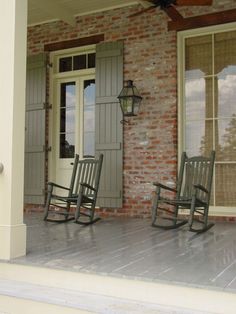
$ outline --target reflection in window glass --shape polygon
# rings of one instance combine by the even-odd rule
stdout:
[[[70,82],[66,83],[61,83],[61,91],[60,96],[61,94],[60,111],[60,158],[73,158],[74,156],[75,138],[74,140],[75,124],[75,82]]]
[[[211,150],[213,149],[212,143],[213,133],[213,125],[212,121],[207,121],[203,120],[201,121],[191,121],[186,123],[186,127],[185,132],[186,135],[185,139],[185,143],[186,151],[189,157],[199,155],[209,155]]]
[[[196,79],[186,80],[185,84],[185,88],[186,110],[186,117],[188,120],[191,119],[205,119],[206,113],[205,104],[206,106],[205,98],[206,100],[205,93],[206,92],[205,85],[205,79],[203,78],[200,78]]]
[[[199,154],[204,155],[209,155],[212,149],[216,150],[216,158],[213,195],[211,202],[215,206],[236,206],[236,139],[236,104],[235,100],[236,80],[236,31],[227,31],[208,35],[192,37],[185,40],[185,90],[184,94],[185,104],[185,149],[190,156]]]
[[[220,118],[229,118],[236,114],[235,98],[236,82],[236,66],[229,66],[223,70],[216,78],[216,88],[218,88],[218,102],[216,102],[215,107],[216,116]]]
[[[216,124],[215,129],[216,135],[215,135],[217,143],[216,147],[217,155],[217,160],[224,161],[233,161],[235,160],[236,152],[236,115],[235,115],[230,119],[224,119],[218,120],[214,123]]]
[[[95,81],[94,79],[92,80],[88,80],[84,81],[84,143],[83,154],[86,155],[90,155],[94,156],[95,154]]]
[[[60,158],[72,158],[74,157],[75,149],[75,144],[74,133],[68,134],[70,133],[63,133],[65,134],[60,134]]]

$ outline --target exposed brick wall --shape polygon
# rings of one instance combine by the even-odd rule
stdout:
[[[175,182],[177,165],[177,48],[175,31],[167,32],[167,25],[168,18],[165,13],[157,9],[148,12],[134,18],[127,17],[138,10],[137,5],[87,16],[78,17],[76,27],[70,26],[62,22],[54,22],[28,28],[28,55],[43,52],[45,44],[89,36],[103,33],[106,41],[124,40],[124,80],[133,79],[143,98],[141,112],[138,117],[132,118],[129,125],[124,125],[124,208],[115,210],[103,210],[104,214],[126,215],[144,217],[150,215],[152,185],[152,181],[160,181],[164,183]],[[236,8],[236,1],[230,0],[216,0],[212,7],[183,7],[178,10],[185,16],[190,16]]]

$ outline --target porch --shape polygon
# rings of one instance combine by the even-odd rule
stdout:
[[[39,285],[47,286],[55,275],[57,283],[55,288],[74,289],[81,288],[81,280],[83,292],[108,296],[116,299],[113,303],[131,302],[144,306],[140,313],[160,313],[186,313],[235,313],[235,303],[232,308],[232,303],[235,299],[236,287],[236,249],[235,244],[236,232],[235,223],[217,222],[214,227],[205,233],[197,235],[189,232],[184,226],[178,230],[165,231],[152,228],[148,219],[106,218],[91,226],[82,227],[71,222],[64,224],[44,222],[40,213],[25,214],[25,222],[27,226],[27,255],[13,260],[7,265],[14,268],[9,273],[1,267],[2,271],[1,278],[21,281]],[[114,311],[114,313],[139,313],[138,308],[132,307],[133,310]],[[86,309],[96,311],[87,298]],[[5,282],[1,287],[1,294],[8,288]],[[107,311],[99,309],[98,313],[112,313],[111,309]],[[33,291],[39,296],[41,292],[36,286]],[[20,286],[14,283],[14,289],[10,289],[11,293]],[[55,299],[50,292],[50,303]],[[57,299],[60,299],[60,292],[56,291]],[[47,279],[46,269],[51,269]],[[90,290],[88,282],[90,282],[94,290]],[[81,303],[83,299],[77,299],[77,303]],[[37,274],[39,278],[33,280]],[[123,301],[117,301],[120,297]],[[111,302],[106,300],[104,304]],[[113,285],[109,282],[114,280]],[[47,294],[43,293],[45,298]]]

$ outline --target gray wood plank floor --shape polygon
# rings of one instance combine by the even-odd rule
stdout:
[[[61,224],[46,222],[42,221],[42,214],[34,213],[25,215],[25,222],[27,226],[27,255],[11,262],[16,263],[74,271],[78,271],[145,280],[170,282],[180,284],[236,292],[236,223],[218,223],[207,232],[199,235],[189,232],[186,227],[168,231],[151,228],[149,219],[105,218],[91,226],[83,227],[72,222]]]

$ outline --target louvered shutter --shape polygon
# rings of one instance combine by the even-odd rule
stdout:
[[[95,126],[95,141],[96,153],[104,153],[104,158],[99,191],[98,205],[102,207],[117,208],[122,207],[123,178],[123,126],[120,122],[122,119],[122,114],[117,97],[122,89],[123,83],[123,42],[115,42],[111,43],[102,43],[97,45],[96,50],[96,103]]]
[[[28,57],[27,64],[26,101],[26,115],[25,138],[25,179],[24,181],[25,203],[38,204],[44,204],[45,170],[45,111],[46,89],[46,68],[45,55],[43,54]]]

